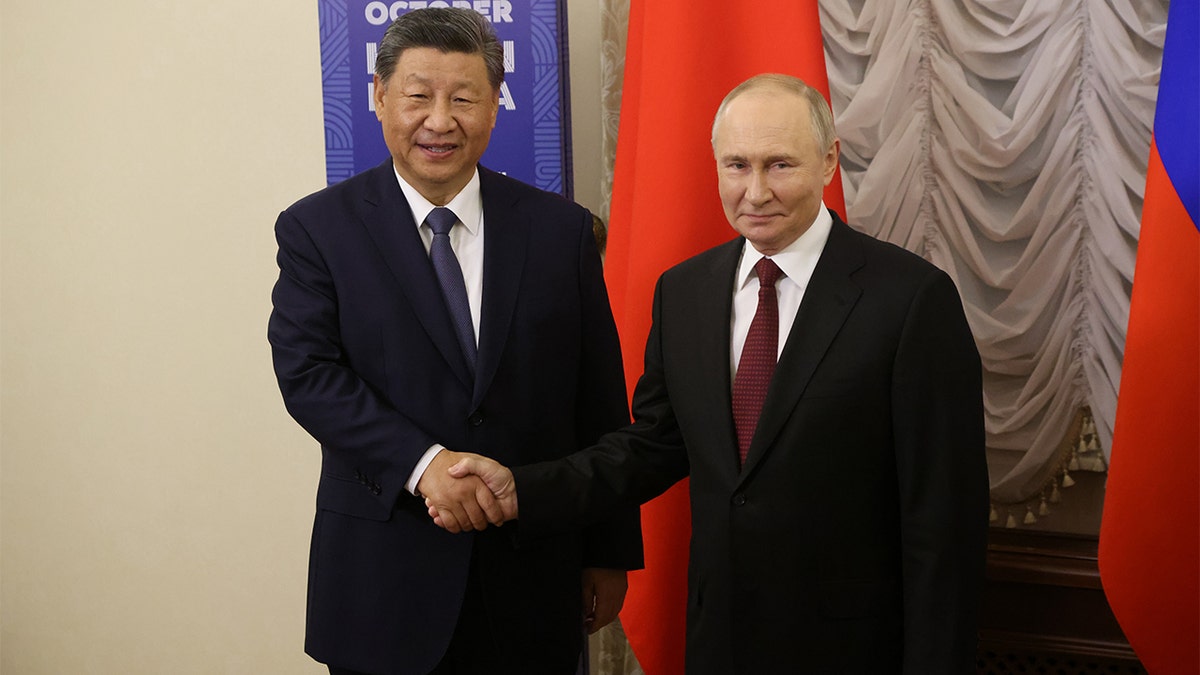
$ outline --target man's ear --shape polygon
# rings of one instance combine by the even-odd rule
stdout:
[[[384,95],[386,91],[387,84],[377,74],[373,76],[373,86],[372,93],[375,113],[378,121],[382,121],[382,110],[384,106]]]
[[[840,154],[840,140],[835,138],[823,159],[824,167],[824,185],[828,186],[831,182],[838,166],[838,162]]]

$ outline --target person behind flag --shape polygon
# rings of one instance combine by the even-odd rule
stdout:
[[[529,462],[562,456],[629,422],[620,350],[587,209],[477,165],[496,125],[504,52],[487,20],[471,9],[427,9],[405,13],[388,28],[378,47],[373,104],[391,155],[379,166],[307,197],[281,212],[276,223],[279,273],[268,331],[280,389],[289,412],[321,445],[322,458],[310,557],[305,650],[336,674],[361,673],[400,675],[575,673],[585,629],[595,630],[617,617],[626,589],[626,570],[642,566],[637,506],[614,511],[595,523],[524,545],[509,527],[453,537],[430,523],[419,495],[444,504],[462,503],[456,489],[491,498],[484,485],[451,481],[446,472],[458,449],[491,454],[507,462]],[[496,504],[446,511],[467,525],[502,519]]]
[[[689,474],[692,526],[688,587],[686,669],[691,674],[798,672],[929,675],[974,673],[978,598],[984,566],[988,510],[980,359],[954,283],[942,270],[908,251],[853,230],[821,202],[839,159],[831,112],[821,94],[794,77],[766,73],[746,80],[727,95],[716,113],[712,135],[720,200],[737,238],[672,267],[657,281],[644,367],[633,398],[634,424],[567,458],[507,469],[483,457],[467,457],[450,469],[455,477],[482,476],[527,541],[601,518],[618,508],[649,500]],[[453,532],[456,523],[430,502],[429,514]]]

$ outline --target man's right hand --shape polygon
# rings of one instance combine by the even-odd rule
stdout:
[[[449,480],[473,484],[477,500],[476,508],[488,512],[487,520],[495,525],[518,518],[518,506],[514,478],[508,468],[489,458],[471,453],[448,453],[452,455],[453,464],[442,473]],[[435,523],[451,532],[456,532],[471,528],[462,527],[462,521],[453,509],[447,510],[427,496],[426,504]],[[426,477],[436,469],[432,462],[425,473]],[[444,451],[435,458],[435,462],[448,452]],[[500,515],[499,519],[493,518],[497,510]],[[461,505],[465,509],[469,509],[469,505]],[[486,495],[479,494],[479,490],[484,491]]]
[[[508,510],[479,476],[464,473],[460,476],[451,475],[452,467],[474,458],[489,461],[480,456],[467,453],[458,453],[443,448],[430,462],[417,484],[417,492],[423,496],[431,515],[436,514],[435,523],[453,533],[485,529],[489,523],[498,525],[515,516],[515,490],[513,494],[514,515],[508,517]]]

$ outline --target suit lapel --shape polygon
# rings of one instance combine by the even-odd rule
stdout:
[[[510,328],[515,310],[526,259],[529,236],[529,223],[527,217],[515,204],[515,198],[498,188],[496,175],[484,168],[479,167],[485,226],[482,306],[476,381],[474,389],[474,403],[478,405],[495,376]]]
[[[862,290],[849,276],[863,265],[862,255],[853,242],[850,228],[835,215],[833,227],[808,286],[769,387],[764,407],[740,479],[745,480],[777,437],[803,394],[813,374],[861,295]]]
[[[693,282],[697,291],[693,297],[704,299],[694,312],[695,325],[683,334],[690,336],[688,342],[695,351],[688,360],[696,364],[719,364],[714,370],[698,368],[702,372],[714,372],[715,381],[699,384],[693,388],[692,395],[704,397],[697,408],[725,412],[707,417],[712,426],[706,431],[712,439],[725,439],[713,447],[731,449],[715,460],[727,480],[735,480],[739,470],[737,456],[737,441],[732,415],[732,383],[730,371],[730,329],[734,279],[745,241],[740,237],[724,245],[706,274]],[[714,302],[709,299],[721,299]]]
[[[472,387],[472,380],[458,342],[431,263],[420,237],[409,206],[396,180],[390,158],[374,170],[367,185],[363,201],[362,222],[424,329],[455,375],[468,387]]]

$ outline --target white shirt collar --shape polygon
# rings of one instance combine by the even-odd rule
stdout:
[[[832,218],[823,202],[814,221],[804,233],[781,251],[769,257],[776,263],[786,276],[802,288],[806,287],[830,233],[832,226]],[[745,287],[751,278],[756,278],[754,267],[763,256],[753,246],[750,242],[745,241],[736,278],[735,292]]]
[[[445,206],[451,210],[472,235],[478,234],[483,214],[479,172],[476,168],[471,178],[459,193],[452,198]],[[438,206],[428,201],[413,187],[405,181],[393,167],[398,182],[404,195],[407,200],[418,228],[422,226],[429,213]]]

